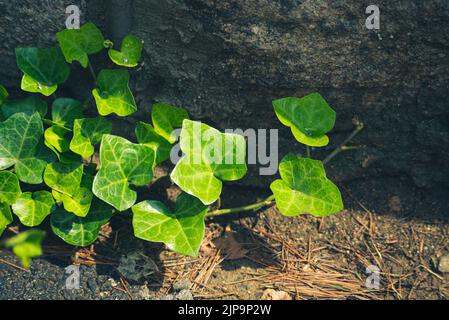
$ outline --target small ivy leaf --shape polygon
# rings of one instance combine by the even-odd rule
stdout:
[[[147,146],[153,149],[156,155],[156,161],[155,165],[159,164],[170,158],[171,148],[172,150],[172,145],[164,138],[157,133],[151,125],[141,122],[139,122],[136,127],[135,132],[136,137],[138,142]]]
[[[50,215],[54,208],[54,200],[51,193],[44,191],[39,191],[34,193],[28,192],[22,194],[16,201],[12,206],[13,213],[19,218],[22,224],[28,227],[34,227],[40,225],[48,215]]]
[[[186,110],[182,108],[176,107],[163,103],[158,103],[152,106],[152,120],[155,130],[159,135],[163,137],[172,144],[176,143],[177,138],[173,131],[177,128],[181,128],[185,119],[189,119],[189,116]]]
[[[282,123],[293,130],[292,132],[297,140],[302,143],[311,146],[318,147],[327,145],[329,140],[326,134],[333,129],[336,119],[336,113],[327,103],[319,93],[313,93],[302,98],[286,98],[273,101],[273,105],[277,116]]]
[[[110,59],[116,64],[120,66],[129,67],[135,67],[137,66],[142,53],[143,47],[144,42],[138,38],[132,35],[127,35],[123,40],[121,46],[121,51],[113,50],[115,49],[110,49],[108,52]]]
[[[0,237],[2,234],[7,226],[13,222],[13,218],[11,213],[10,206],[4,203],[1,203],[0,201]]]
[[[54,123],[60,126],[68,128],[73,128],[74,121],[77,119],[83,118],[82,110],[80,102],[76,100],[68,98],[58,98],[53,102],[52,109],[52,119]]]
[[[8,171],[0,171],[0,203],[4,204],[9,205],[13,204],[21,194],[21,190],[18,179],[16,175]]]
[[[35,96],[31,96],[25,99],[13,100],[7,100],[1,108],[1,112],[6,120],[13,115],[19,113],[24,113],[30,116],[37,112],[43,118],[45,117],[48,111],[48,106],[46,102],[39,98]]]
[[[271,184],[271,189],[274,194],[278,208],[283,215],[292,216],[309,213],[315,216],[320,217],[339,212],[343,209],[343,203],[339,189],[327,178],[322,162],[306,158],[300,158],[294,155],[290,154],[281,161],[279,169],[282,180],[277,180]]]
[[[100,143],[103,135],[106,134],[110,134],[112,130],[112,125],[102,117],[96,117],[98,118],[86,119],[76,119],[74,122],[74,132],[72,140],[70,144],[70,150],[77,154],[81,155],[84,159],[91,157],[95,152],[94,145]]]
[[[224,134],[213,128],[201,123],[188,120],[184,120],[180,140],[181,150],[186,154],[177,164],[171,175],[172,180],[184,191],[200,199],[204,204],[208,205],[218,200],[222,189],[222,181],[235,181],[244,177],[247,171],[246,160],[246,143],[243,136],[234,134]]]
[[[66,137],[67,134],[71,131],[67,129],[66,128],[55,125],[45,130],[44,135],[45,140],[45,144],[51,149],[55,150],[59,153],[63,153],[68,151],[69,149],[69,142]]]
[[[51,216],[51,227],[54,233],[68,244],[81,247],[87,246],[92,244],[97,240],[101,227],[109,221],[113,213],[113,209],[97,199],[93,201],[90,212],[84,218],[76,216],[63,210],[62,208],[57,209]]]
[[[34,93],[40,93],[43,95],[48,97],[57,91],[58,85],[48,86],[45,85],[38,82],[25,73],[22,78],[21,85],[21,89],[24,91]]]
[[[205,227],[204,221],[208,208],[197,199],[183,192],[176,200],[176,206],[174,214],[162,203],[157,201],[145,201],[133,206],[133,226],[135,236],[146,241],[159,242],[165,243],[169,249],[181,254],[194,257],[198,255],[201,244],[204,237]]]
[[[78,61],[82,67],[87,68],[89,63],[89,57],[87,56],[100,52],[103,48],[104,38],[102,32],[92,23],[88,22],[79,29],[67,29],[60,32],[56,35],[58,41],[65,58],[68,63],[72,63],[74,61]]]
[[[85,217],[89,211],[93,196],[90,190],[91,183],[87,189],[82,184],[84,167],[82,163],[71,163],[67,164],[59,163],[52,163],[47,166],[44,175],[44,182],[53,190],[52,193],[55,199],[59,203],[63,203],[65,210],[81,217]]]
[[[12,116],[2,123],[0,123],[0,170],[7,169],[15,165],[15,171],[20,181],[30,184],[38,184],[42,183],[42,175],[47,163],[51,161],[51,156],[44,147],[42,140],[43,132],[43,126],[42,121],[38,112],[30,116],[23,113],[19,113]]]
[[[125,70],[102,70],[99,75],[97,81],[97,87],[92,92],[96,102],[98,111],[101,116],[105,116],[114,113],[121,117],[129,116],[138,110],[133,96],[129,86],[129,73]]]
[[[4,86],[0,85],[0,106],[4,103],[7,98],[8,98],[9,94]]]
[[[21,261],[22,265],[27,268],[31,265],[31,258],[35,258],[42,255],[42,251],[41,244],[44,238],[46,233],[40,230],[28,230],[28,231],[21,233],[14,237],[7,240],[5,244],[7,248],[12,248],[14,254],[18,256]]]
[[[93,194],[120,211],[124,211],[130,208],[134,205],[137,198],[136,192],[129,187],[130,185],[143,186],[149,183],[153,177],[153,170],[155,159],[154,151],[150,148],[144,145],[134,144],[123,138],[111,135],[103,135],[100,150],[100,154],[101,168],[95,178],[93,185]]]
[[[16,58],[17,64],[21,71],[35,81],[47,87],[52,87],[63,83],[69,78],[70,70],[59,48],[55,47],[56,48],[16,48]]]

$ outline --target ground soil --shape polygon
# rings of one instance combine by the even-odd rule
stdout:
[[[437,266],[440,257],[449,252],[448,242],[449,224],[447,219],[429,214],[424,217],[412,215],[402,207],[400,198],[393,195],[382,211],[372,211],[354,196],[355,192],[349,186],[341,185],[348,209],[334,216],[319,219],[309,216],[291,218],[283,217],[273,205],[256,213],[238,214],[208,220],[205,240],[199,258],[186,258],[170,252],[162,245],[143,242],[133,237],[128,214],[117,216],[103,230],[99,241],[91,248],[72,248],[51,235],[46,239],[43,257],[34,260],[30,270],[21,269],[17,260],[9,251],[0,251],[0,299],[260,299],[270,289],[283,292],[281,298],[305,299],[449,299],[449,274],[440,273]],[[223,203],[225,207],[240,205],[265,196],[267,191],[230,186],[226,188]],[[80,290],[67,290],[65,268],[71,264],[80,265],[81,275]],[[163,177],[147,191],[159,195],[160,199],[173,199],[179,191],[174,187],[165,188],[169,182]],[[366,269],[370,266],[377,266],[380,271],[380,289],[372,290],[366,288]],[[131,254],[142,257],[136,264],[128,265],[125,258]]]

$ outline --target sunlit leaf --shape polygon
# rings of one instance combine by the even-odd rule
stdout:
[[[67,212],[60,208],[55,211],[51,216],[51,226],[54,233],[70,245],[84,247],[92,244],[97,240],[101,227],[109,221],[113,213],[113,208],[98,200],[94,200],[89,214],[84,218],[79,217]]]
[[[244,177],[247,171],[246,160],[246,143],[243,136],[234,134],[224,134],[202,123],[188,120],[184,120],[180,139],[181,149],[185,155],[177,164],[171,175],[172,180],[184,191],[200,199],[204,204],[209,205],[216,201],[220,196],[222,189],[222,181],[235,181]]]
[[[38,184],[42,183],[42,175],[47,163],[51,161],[50,155],[44,147],[43,142],[43,125],[40,116],[36,113],[30,116],[23,113],[19,113],[12,116],[2,123],[0,123],[0,170],[6,169],[15,166],[15,171],[20,181],[31,184]]]
[[[13,204],[21,194],[21,190],[17,176],[15,174],[8,171],[0,171],[0,203],[3,203],[9,205]]]
[[[319,217],[328,215],[339,212],[343,209],[343,203],[339,189],[327,177],[323,165],[320,161],[300,157],[290,154],[282,160],[279,167],[282,180],[277,180],[271,184],[271,189],[274,194],[279,211],[286,216],[294,216],[308,213]]]
[[[104,135],[101,142],[100,153],[101,168],[95,178],[93,185],[93,193],[99,198],[120,211],[124,211],[130,208],[134,205],[137,198],[137,194],[134,190],[130,189],[130,185],[143,186],[149,183],[153,176],[153,169],[155,161],[155,155],[152,149],[144,145],[134,144],[123,138],[111,135]]]
[[[104,38],[102,32],[91,22],[85,24],[79,29],[67,29],[60,32],[56,35],[58,41],[65,58],[68,63],[72,63],[73,61],[77,61],[85,68],[87,68],[89,63],[89,57],[87,56],[100,52],[103,48]]]
[[[74,123],[74,132],[72,140],[70,144],[70,149],[75,153],[80,155],[84,158],[88,158],[92,156],[95,150],[93,145],[100,143],[103,135],[111,133],[112,129],[112,125],[108,121],[101,117],[89,119],[76,119]]]
[[[105,116],[114,113],[122,117],[130,115],[138,110],[133,96],[129,86],[129,73],[125,70],[102,70],[99,75],[97,81],[97,87],[92,92],[96,102],[98,111],[101,116]]]
[[[45,143],[49,148],[53,149],[53,148],[59,153],[63,153],[68,151],[69,149],[69,142],[66,136],[71,132],[67,129],[56,125],[56,126],[49,127],[49,128],[45,130],[44,135],[45,139]]]
[[[0,110],[6,120],[13,115],[19,113],[24,113],[30,116],[37,112],[43,118],[45,117],[48,111],[48,106],[46,102],[39,98],[35,96],[31,96],[25,99],[13,100],[8,100],[2,105]]]
[[[45,232],[40,230],[28,230],[28,231],[21,233],[16,236],[12,238],[7,240],[5,244],[7,248],[12,248],[14,254],[19,257],[23,266],[27,268],[31,265],[31,259],[38,257],[42,255],[42,251],[41,244],[45,236]]]
[[[185,119],[189,119],[189,116],[186,110],[182,108],[176,107],[163,103],[158,103],[152,106],[152,120],[155,130],[159,135],[163,137],[172,144],[176,142],[177,137],[174,133],[174,129],[181,128]]]
[[[58,85],[48,86],[46,86],[38,82],[25,73],[22,78],[21,85],[21,89],[24,91],[34,93],[40,93],[43,95],[48,97],[57,91]]]
[[[70,70],[59,48],[55,47],[56,48],[16,48],[16,58],[17,64],[21,71],[36,82],[46,87],[53,87],[62,84],[69,78]]]
[[[52,196],[50,192],[44,191],[40,191],[32,193],[30,192],[23,193],[16,201],[12,206],[13,213],[19,218],[22,224],[28,227],[34,227],[40,225],[48,215],[50,215],[54,208],[54,201]]]
[[[302,143],[310,146],[319,147],[327,145],[329,140],[326,134],[333,129],[336,119],[336,113],[327,103],[321,95],[317,93],[313,93],[303,98],[285,98],[273,101],[273,105],[277,116],[282,123],[292,129],[292,132],[297,140]]]
[[[191,256],[197,256],[202,241],[204,237],[205,226],[204,221],[208,208],[197,199],[187,194],[183,193],[177,198],[175,211],[172,212],[162,203],[158,201],[145,201],[133,206],[133,226],[135,236],[141,239],[154,242],[162,242],[166,244],[169,249],[181,254]]]
[[[110,59],[116,64],[120,66],[133,67],[137,66],[142,52],[144,42],[136,37],[132,35],[127,35],[123,40],[121,46],[121,51],[113,50],[115,49],[110,49],[108,52]]]
[[[156,155],[156,165],[161,163],[170,158],[171,148],[172,150],[172,145],[164,138],[155,132],[154,128],[150,125],[142,122],[139,122],[136,127],[135,132],[138,142],[147,146],[153,149]]]

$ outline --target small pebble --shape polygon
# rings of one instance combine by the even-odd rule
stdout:
[[[446,254],[440,258],[438,266],[438,270],[442,273],[449,273],[449,254]]]

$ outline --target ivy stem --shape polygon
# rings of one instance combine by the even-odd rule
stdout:
[[[88,64],[88,66],[91,74],[95,82],[95,84],[97,83],[97,79],[95,71],[93,68],[92,64],[91,63],[89,59]]]
[[[275,200],[274,195],[271,195],[271,196],[264,200],[251,205],[244,206],[235,208],[218,210],[212,211],[207,214],[207,217],[214,217],[233,213],[249,211],[253,211],[269,205],[273,204]]]
[[[307,158],[311,158],[311,150],[310,146],[306,146],[306,150]]]
[[[343,142],[343,143],[334,150],[323,160],[323,164],[327,164],[328,163],[341,152],[344,151],[352,149],[346,145],[353,139],[363,130],[364,126],[363,122],[357,121],[356,122],[356,128]]]

